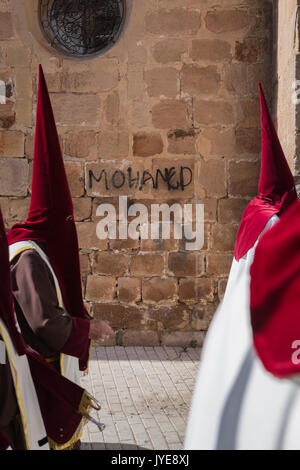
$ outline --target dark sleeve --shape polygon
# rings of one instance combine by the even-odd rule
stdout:
[[[22,253],[12,269],[13,291],[14,296],[21,309],[24,316],[27,322],[34,333],[55,352],[64,352],[70,355],[80,358],[83,352],[84,345],[88,342],[89,324],[89,320],[80,320],[79,325],[77,320],[73,319],[65,310],[58,305],[58,300],[53,277],[46,263],[35,250],[27,250]],[[63,349],[67,345],[67,352]]]

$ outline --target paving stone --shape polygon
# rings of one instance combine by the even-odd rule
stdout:
[[[184,437],[193,390],[198,371],[200,355],[199,349],[195,350],[189,348],[185,353],[181,348],[167,347],[142,347],[96,346],[92,348],[89,375],[82,377],[81,385],[101,403],[102,408],[100,412],[92,412],[92,416],[104,423],[106,427],[103,433],[99,433],[96,426],[90,423],[85,427],[82,439],[82,450],[89,450],[179,450],[183,449]]]

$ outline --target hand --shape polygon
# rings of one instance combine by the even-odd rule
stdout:
[[[89,338],[95,340],[100,340],[105,341],[103,340],[107,339],[114,333],[110,326],[105,322],[101,320],[91,320],[90,323],[90,327]]]

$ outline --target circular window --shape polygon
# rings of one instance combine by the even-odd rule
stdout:
[[[125,14],[125,0],[40,0],[39,9],[40,22],[43,30],[47,38],[51,45],[60,51],[75,56],[86,56],[96,54],[104,51],[113,46],[119,37],[124,22]]]

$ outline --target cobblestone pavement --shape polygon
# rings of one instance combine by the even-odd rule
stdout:
[[[82,443],[82,450],[133,450],[144,449],[159,450],[168,449],[181,450],[183,446],[186,424],[194,385],[198,370],[200,350],[188,348],[185,352],[182,348],[164,347],[93,347],[92,352],[89,374],[82,378],[82,386],[98,399],[102,406],[100,413],[95,412],[91,415],[105,423],[106,427],[103,433],[99,432],[96,426],[90,422],[85,428]]]

